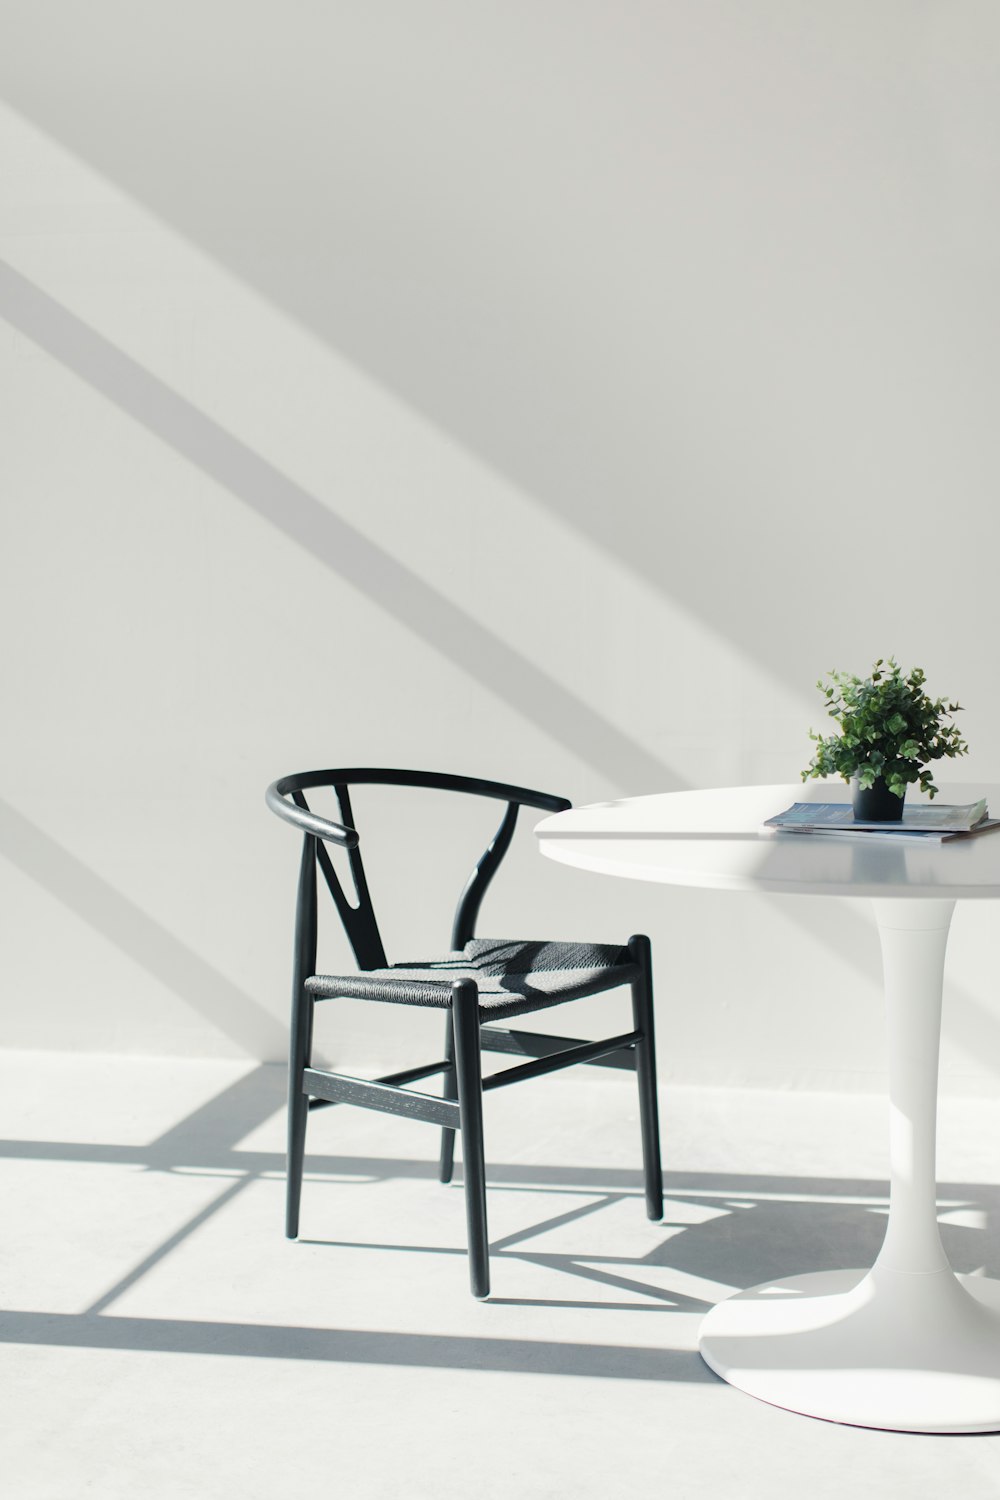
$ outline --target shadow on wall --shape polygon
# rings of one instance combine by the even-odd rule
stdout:
[[[819,8],[778,40],[755,7],[679,5],[574,12],[572,7],[385,5],[299,12],[294,22],[263,5],[178,3],[156,14],[107,0],[65,9],[55,50],[43,8],[18,0],[7,7],[11,43],[0,63],[0,88],[14,105],[228,268],[546,505],[781,673],[814,675],[807,634],[788,631],[788,619],[807,616],[817,588],[814,570],[785,568],[780,589],[748,589],[748,578],[772,562],[775,536],[801,536],[804,494],[814,515],[836,514],[843,535],[863,526],[874,562],[852,558],[855,593],[873,607],[883,593],[879,542],[906,547],[884,484],[905,495],[916,542],[940,495],[982,494],[993,447],[981,392],[993,384],[978,358],[976,278],[989,256],[965,257],[949,226],[991,198],[988,158],[976,145],[995,130],[995,108],[963,85],[977,53],[991,55],[996,26],[983,7],[969,28],[893,3],[858,23],[837,7]],[[219,68],[239,36],[239,70]],[[884,607],[895,625],[906,602],[895,595]],[[977,243],[996,226],[981,212]],[[969,302],[957,305],[957,281],[969,283]]]
[[[93,870],[4,801],[0,800],[0,853],[49,894],[177,995],[252,1057],[280,1058],[286,1049],[286,1033],[264,1007]]]
[[[378,547],[305,490],[16,271],[0,264],[0,315],[162,441],[199,468],[318,561],[338,573],[468,675],[483,682],[516,713],[541,727],[556,741],[616,784],[675,789],[682,783],[672,769],[551,676]],[[55,842],[8,806],[0,831],[8,837],[13,861],[178,993],[254,1056],[275,1057],[282,1051],[284,1032],[264,1009]],[[981,1061],[999,1056],[995,1044],[1000,1022],[978,998],[949,987],[949,1025],[960,1045]],[[860,938],[861,919],[847,914],[850,931]],[[853,958],[864,945],[851,940],[845,950]]]
[[[606,718],[397,561],[267,461],[12,268],[0,262],[0,316],[255,512],[365,595],[476,681],[485,682],[508,706],[615,783],[669,789],[679,784],[670,769]]]

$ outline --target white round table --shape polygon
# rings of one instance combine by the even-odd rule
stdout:
[[[943,1253],[936,1216],[935,1146],[938,1057],[945,948],[955,899],[1000,898],[1000,831],[942,843],[780,833],[762,828],[763,821],[798,800],[848,801],[847,787],[828,785],[747,787],[646,796],[569,810],[546,819],[535,828],[543,854],[563,863],[614,876],[722,890],[873,898],[882,947],[888,1025],[890,1210],[884,1243],[873,1268],[809,1273],[749,1289],[718,1304],[703,1320],[699,1348],[709,1366],[732,1385],[775,1405],[833,1421],[901,1431],[943,1433],[1000,1431],[1000,1281],[955,1275]],[[947,800],[969,802],[986,794],[991,810],[1000,808],[1000,786],[950,787]]]

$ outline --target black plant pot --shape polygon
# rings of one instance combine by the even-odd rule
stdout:
[[[878,778],[869,789],[862,789],[856,781],[852,783],[853,793],[852,804],[855,819],[862,822],[899,822],[903,817],[904,798],[892,793],[882,778]]]

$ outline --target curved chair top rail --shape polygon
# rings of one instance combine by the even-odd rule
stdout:
[[[361,968],[383,967],[387,961],[367,885],[348,787],[366,783],[452,791],[505,801],[507,805],[499,828],[466,883],[456,911],[452,931],[452,949],[459,952],[473,936],[481,901],[512,839],[521,804],[553,812],[564,811],[573,805],[565,798],[499,782],[442,773],[380,768],[347,768],[303,772],[278,779],[266,790],[268,808],[305,833],[298,927],[306,936],[301,958],[303,973],[315,959],[315,866],[318,862]],[[334,789],[344,823],[335,823],[312,812],[303,793],[320,786]],[[346,899],[325,843],[346,848],[357,901]]]
[[[386,768],[346,768],[309,771],[282,777],[267,788],[266,802],[273,812],[304,831],[348,848],[357,847],[359,837],[353,828],[334,823],[287,799],[288,795],[316,788],[366,784],[405,786],[452,791],[502,800],[515,805],[525,805],[552,812],[568,810],[572,804],[568,799],[513,785],[445,773]]]

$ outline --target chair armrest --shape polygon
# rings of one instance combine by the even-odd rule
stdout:
[[[289,790],[294,792],[300,790],[303,777],[292,776],[280,779],[268,787],[265,796],[266,803],[273,812],[302,831],[350,849],[356,848],[360,841],[358,833],[354,829],[330,821],[317,815],[310,810],[287,800],[284,793]]]

